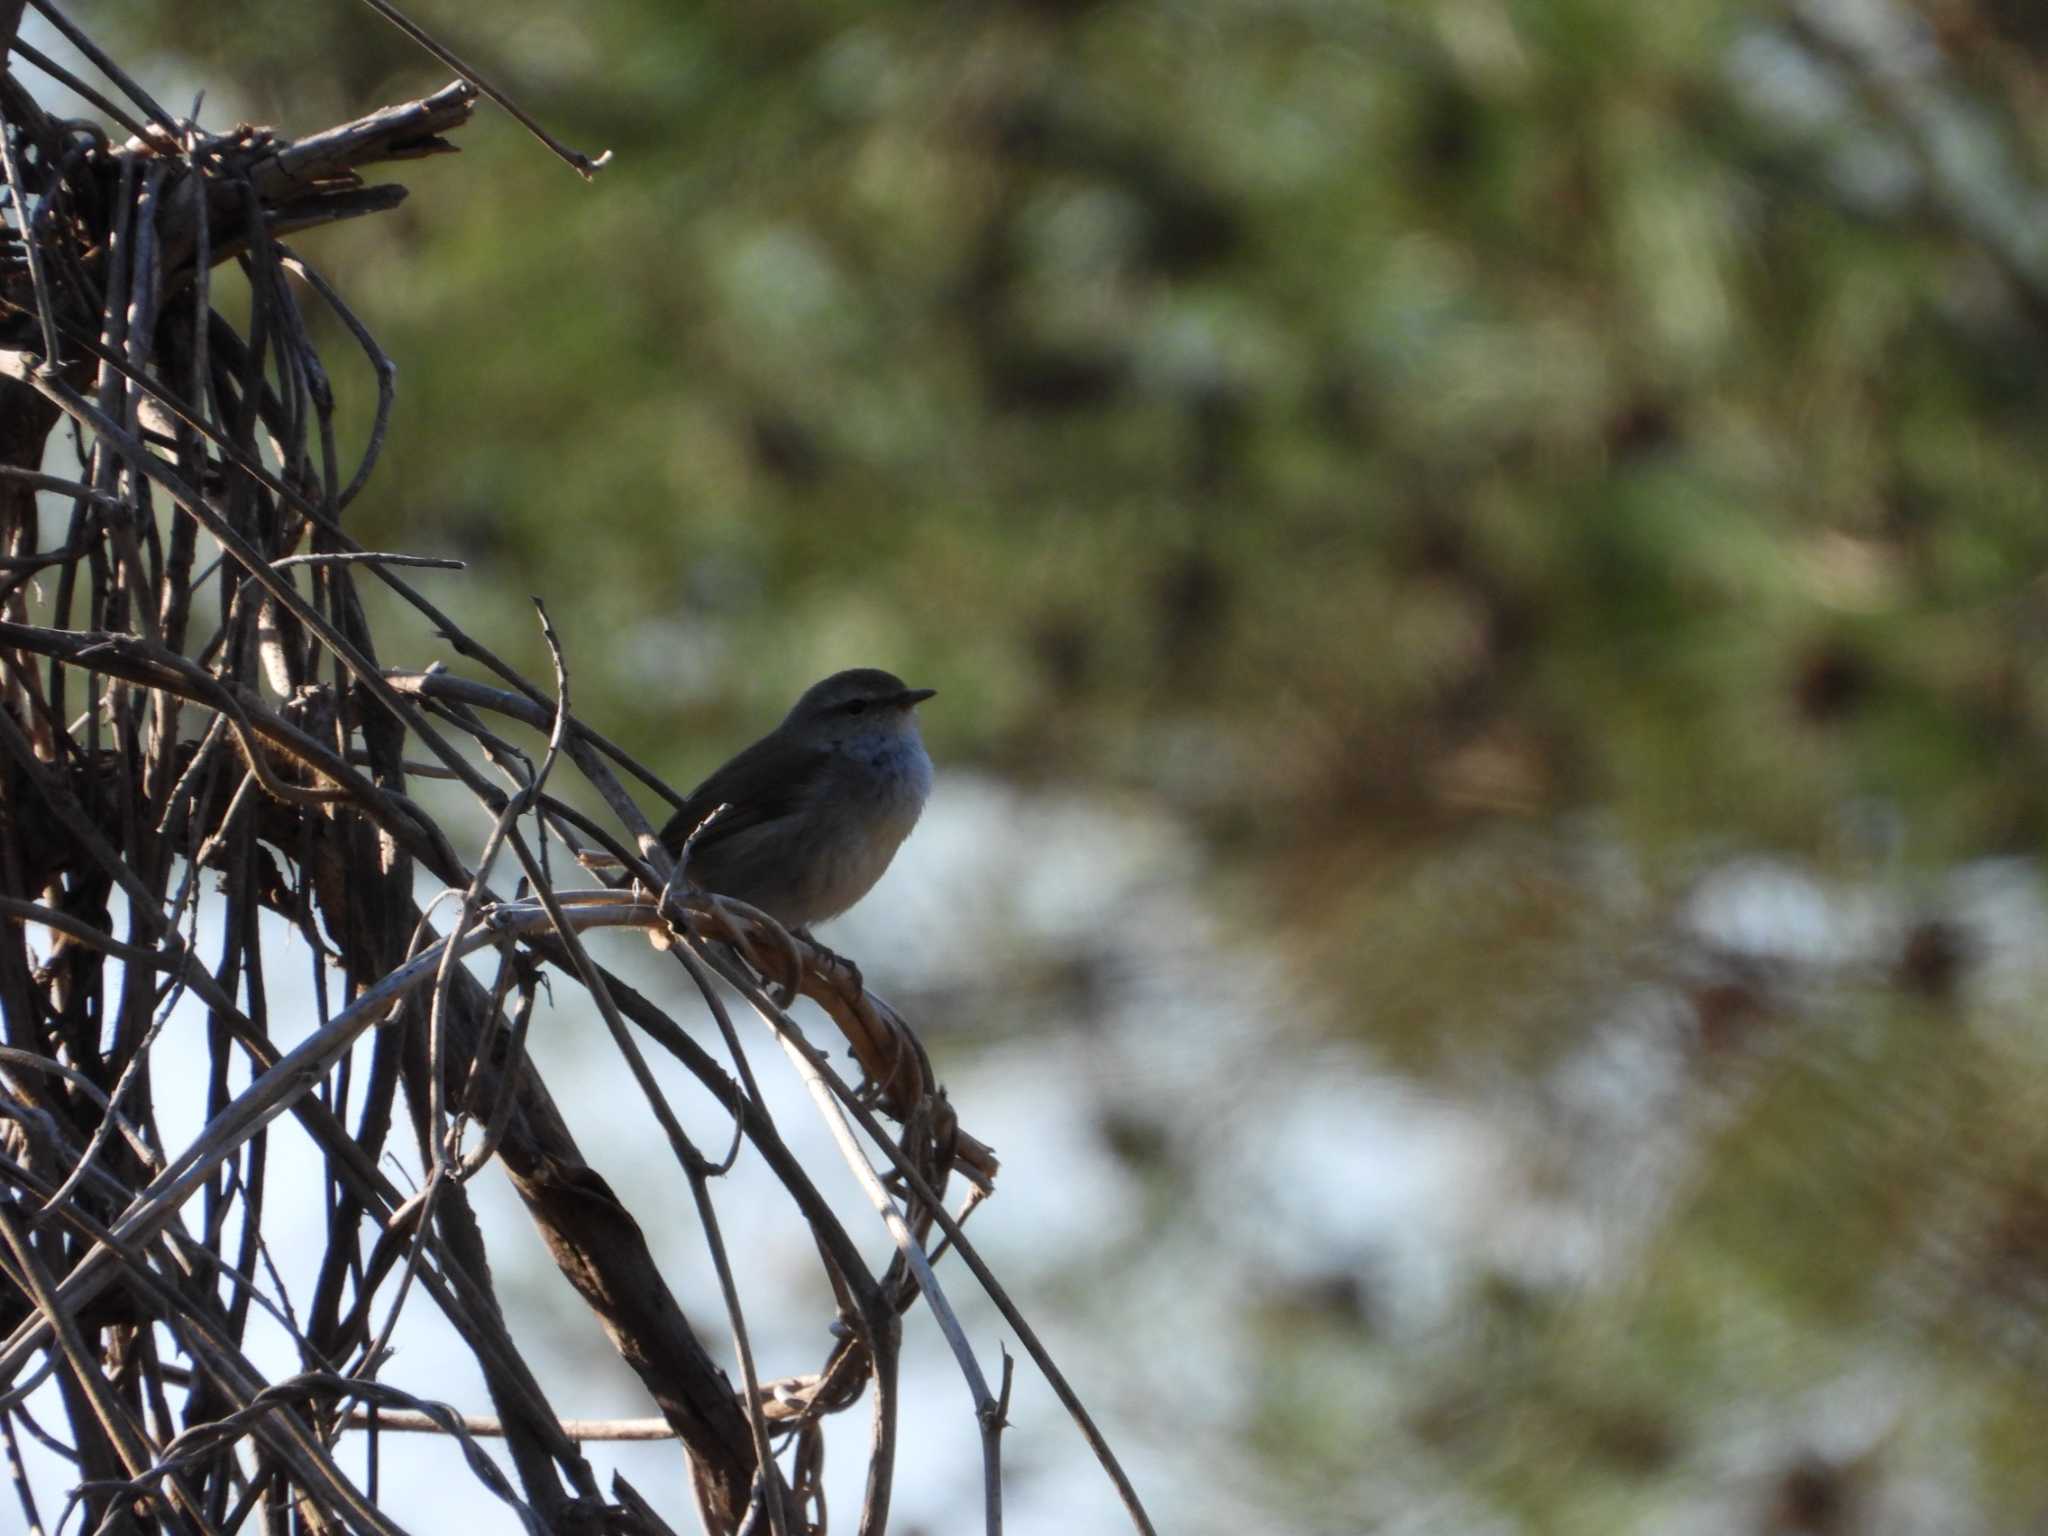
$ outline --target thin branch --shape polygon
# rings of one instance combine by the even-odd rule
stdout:
[[[341,1422],[344,1429],[354,1431],[373,1430],[408,1433],[452,1434],[457,1426],[462,1433],[479,1438],[502,1438],[507,1432],[502,1420],[496,1415],[472,1414],[441,1415],[422,1410],[353,1408]],[[602,1419],[571,1418],[559,1421],[562,1432],[576,1442],[638,1442],[676,1440],[678,1432],[665,1418],[650,1417]]]
[[[364,0],[370,7],[419,46],[459,74],[508,113],[551,151],[577,171],[587,181],[594,180],[596,172],[609,163],[612,152],[606,150],[594,158],[560,143],[503,91],[486,81],[478,71],[404,15],[387,0]]]
[[[331,566],[355,563],[375,563],[388,565],[453,570],[467,569],[466,562],[450,558],[420,556],[386,552],[357,551],[359,552],[307,554],[284,557],[270,562],[273,569],[318,565]]]
[[[178,135],[178,125],[175,119],[163,108],[50,0],[29,0],[34,7],[111,82],[118,86],[150,118],[161,136],[160,148],[174,152]]]
[[[857,1143],[831,1087],[827,1085],[810,1050],[800,1045],[793,1033],[777,1027],[776,1035],[807,1089],[857,1183],[881,1217],[960,1366],[973,1399],[977,1418],[985,1425],[1001,1419],[1001,1410],[986,1382],[972,1348],[918,1242]],[[999,1488],[1000,1474],[996,1438],[984,1435],[985,1481]],[[1000,1529],[999,1499],[990,1504],[990,1536]]]

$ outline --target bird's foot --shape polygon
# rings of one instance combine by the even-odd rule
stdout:
[[[794,930],[795,935],[821,954],[832,965],[843,968],[850,973],[856,991],[864,991],[864,981],[860,969],[856,963],[823,943],[806,927],[800,927]]]

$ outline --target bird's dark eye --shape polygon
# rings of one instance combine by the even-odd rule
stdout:
[[[845,712],[850,715],[858,715],[864,712],[868,702],[863,699],[856,699],[848,702],[843,706]]]

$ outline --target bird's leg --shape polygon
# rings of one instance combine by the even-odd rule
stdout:
[[[832,964],[850,972],[856,992],[864,991],[864,981],[858,965],[849,958],[833,950],[818,939],[807,926],[800,926],[793,931],[795,935],[824,956]]]
[[[727,922],[729,940],[751,968],[770,984],[772,999],[778,1009],[787,1009],[800,993],[804,968],[803,958],[795,942],[795,934],[769,922],[772,934],[785,941],[775,946],[779,964],[779,976],[771,970],[747,933],[733,924],[733,914],[728,911],[725,899],[713,894],[708,899]]]

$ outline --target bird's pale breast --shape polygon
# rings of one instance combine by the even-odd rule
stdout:
[[[916,823],[932,783],[932,766],[920,740],[913,734],[857,739],[840,747],[830,797],[839,797],[838,812],[808,816],[813,877],[805,905],[815,910],[801,922],[821,921],[851,907],[877,882]],[[844,814],[854,805],[860,806],[859,814]]]
[[[745,825],[723,837],[707,838],[694,854],[689,872],[694,883],[761,908],[789,927],[806,927],[838,915],[859,901],[879,879],[916,822],[932,783],[932,765],[914,729],[838,740],[823,753],[795,801],[777,815]]]

